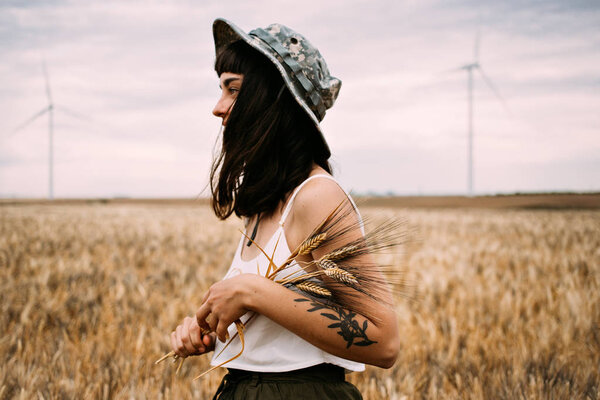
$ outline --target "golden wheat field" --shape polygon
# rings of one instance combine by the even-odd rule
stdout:
[[[152,363],[169,349],[168,333],[186,316],[194,313],[204,291],[224,274],[239,238],[240,220],[218,221],[205,204],[80,203],[68,204],[5,204],[0,206],[0,399],[207,399],[215,392],[224,370],[216,371],[194,383],[191,379],[208,367],[207,355],[185,361],[180,376],[174,376],[175,364],[165,363],[156,366]],[[386,258],[405,270],[410,283],[405,297],[395,300],[403,339],[400,356],[392,369],[369,368],[363,373],[348,375],[367,399],[600,399],[600,211],[544,211],[540,210],[377,208],[364,207],[362,212],[374,221],[395,217],[406,219],[410,238],[404,254]]]

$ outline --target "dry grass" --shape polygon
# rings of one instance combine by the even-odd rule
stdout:
[[[168,350],[168,332],[194,310],[207,286],[223,276],[239,238],[237,221],[218,223],[205,205],[176,204],[75,204],[66,205],[18,204],[0,206],[0,399],[61,398],[210,398],[224,372],[218,370],[193,383],[192,378],[208,368],[207,356],[185,362],[180,377],[174,377],[175,365],[153,365],[153,361]],[[410,249],[407,269],[415,284],[418,301],[398,300],[403,347],[397,364],[391,371],[368,367],[366,372],[349,376],[368,399],[435,398],[599,398],[600,370],[600,211],[529,211],[456,209],[436,210],[385,208],[364,210],[376,220],[401,215],[419,230],[419,239]]]
[[[376,207],[407,207],[430,208],[491,208],[500,209],[504,208],[542,210],[580,210],[584,209],[591,210],[600,210],[600,193],[563,193],[549,194],[541,193],[539,194],[526,194],[479,196],[472,197],[458,196],[415,196],[383,197],[366,197],[360,198],[360,204]]]

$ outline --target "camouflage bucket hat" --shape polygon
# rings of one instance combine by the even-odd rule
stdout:
[[[296,100],[311,118],[320,132],[328,153],[329,149],[323,135],[319,123],[324,117],[327,109],[332,107],[338,95],[342,82],[337,78],[331,76],[324,59],[318,50],[304,36],[281,24],[272,24],[265,28],[258,28],[246,33],[227,20],[219,18],[213,22],[213,32],[216,54],[220,54],[228,45],[239,40],[243,40],[271,60],[280,72],[286,85]]]

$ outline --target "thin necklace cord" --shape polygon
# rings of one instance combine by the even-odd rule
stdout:
[[[257,220],[253,229],[253,231],[250,238],[247,243],[247,247],[250,247],[256,236],[259,223],[260,219],[260,212],[257,216]]]

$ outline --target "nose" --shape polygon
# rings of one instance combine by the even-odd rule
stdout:
[[[221,118],[225,118],[228,112],[230,105],[228,101],[223,97],[222,96],[216,104],[212,112],[214,116]]]

